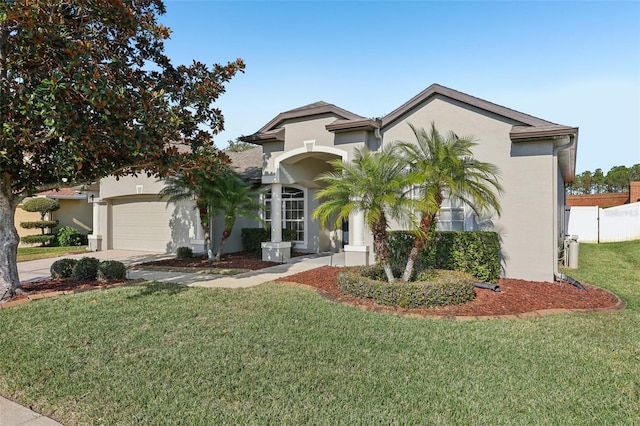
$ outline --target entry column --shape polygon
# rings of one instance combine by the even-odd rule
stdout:
[[[291,242],[282,242],[282,183],[271,183],[271,241],[261,243],[262,253],[262,260],[266,261],[281,262],[288,260],[291,256]]]
[[[345,256],[345,266],[369,265],[369,247],[365,245],[364,238],[365,232],[364,213],[360,211],[357,211],[352,213],[349,220],[349,229],[352,230],[353,236],[353,244],[346,245],[344,248]]]

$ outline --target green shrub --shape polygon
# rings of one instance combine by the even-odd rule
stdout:
[[[243,228],[241,231],[241,239],[243,251],[251,253],[261,253],[261,243],[271,241],[271,228]],[[288,242],[292,242],[296,235],[295,230],[289,229],[282,229],[282,240]]]
[[[192,258],[193,256],[193,252],[191,248],[189,247],[178,247],[176,251],[176,255],[177,259],[183,259]]]
[[[64,226],[56,231],[56,239],[58,246],[64,247],[73,246],[78,246],[82,245],[83,237],[79,230],[73,227],[69,226]]]
[[[41,219],[44,220],[44,215],[49,212],[57,211],[60,207],[59,203],[53,199],[42,197],[35,197],[25,201],[20,208],[28,212],[37,212],[41,214]]]
[[[398,281],[390,283],[381,278],[384,274],[380,266],[369,266],[367,267],[353,267],[343,268],[338,274],[338,287],[341,292],[357,297],[371,299],[382,305],[397,306],[404,308],[426,308],[462,304],[471,300],[475,297],[474,284],[474,278],[468,273],[456,271],[432,271],[422,276],[420,281],[406,282]]]
[[[97,278],[97,275],[100,263],[98,259],[91,257],[83,257],[77,262],[73,268],[72,274],[72,278],[77,281],[93,280]]]
[[[243,228],[241,231],[241,239],[243,251],[251,253],[261,253],[261,243],[263,242],[270,241],[270,229],[264,228]]]
[[[56,234],[41,234],[39,235],[29,235],[21,237],[21,243],[29,244],[53,245],[56,239]]]
[[[422,270],[433,269],[442,269],[462,271],[469,273],[480,281],[496,283],[500,276],[500,270],[501,252],[499,235],[495,232],[477,231],[444,231],[432,233],[427,243],[419,255],[415,267],[416,273]],[[392,266],[394,270],[403,270],[413,243],[414,236],[410,233],[405,231],[391,231],[389,235],[389,242],[392,253]]]
[[[20,223],[20,227],[24,229],[41,229],[54,228],[59,224],[59,220],[51,220],[47,221],[32,221],[22,222]]]
[[[108,281],[121,280],[126,278],[126,266],[122,262],[111,260],[108,260],[100,262],[97,273],[97,279],[100,281]]]
[[[77,259],[69,258],[65,258],[56,261],[51,265],[50,269],[50,273],[53,278],[68,278],[72,277],[73,269],[78,261]]]

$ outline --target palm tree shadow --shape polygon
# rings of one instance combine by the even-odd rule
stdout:
[[[160,296],[164,295],[171,296],[177,295],[190,289],[186,285],[181,284],[165,282],[154,281],[146,283],[140,285],[140,292],[128,297],[128,299],[140,299],[140,298],[158,295]]]

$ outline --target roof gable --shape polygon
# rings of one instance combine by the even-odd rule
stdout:
[[[339,119],[354,120],[361,120],[365,118],[358,115],[331,104],[327,103],[323,101],[319,101],[308,105],[290,110],[279,114],[256,133],[269,133],[281,126],[283,122],[287,120],[308,117],[325,114],[335,114]]]
[[[405,115],[425,102],[434,97],[439,95],[492,113],[518,122],[524,125],[537,127],[542,126],[552,126],[557,124],[526,114],[522,113],[482,99],[436,84],[433,84],[381,119],[383,128],[388,126],[400,119]]]

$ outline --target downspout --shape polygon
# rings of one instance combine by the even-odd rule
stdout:
[[[554,146],[553,152],[554,166],[553,171],[559,171],[558,153],[562,150],[569,149],[575,145],[576,140],[575,136],[569,136],[569,142],[563,144],[558,146]],[[555,203],[559,202],[558,201],[558,190],[557,177],[556,173],[552,173],[554,181],[553,184],[555,189],[554,194]],[[554,239],[557,238],[557,230],[558,218],[555,217],[555,212],[552,215],[553,225],[552,229],[556,229]],[[554,278],[559,273],[558,266],[558,256],[556,256],[553,269],[554,273]],[[555,241],[556,249],[556,254],[558,251],[558,243],[559,242]],[[563,228],[566,221],[564,216],[563,219]],[[558,206],[556,205],[555,211],[558,212]],[[565,203],[566,201],[566,188],[565,190]],[[563,208],[563,215],[567,214],[565,213]],[[563,181],[564,184],[564,178]]]

